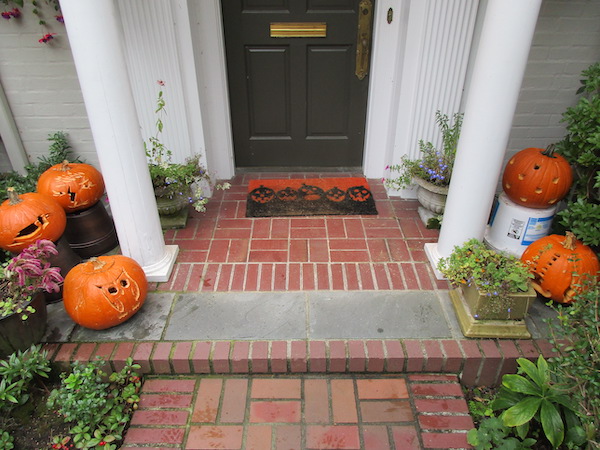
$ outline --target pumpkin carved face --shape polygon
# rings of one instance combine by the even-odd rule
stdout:
[[[324,195],[324,190],[317,186],[303,184],[298,191],[300,197],[305,200],[312,201],[321,199]]]
[[[144,302],[147,294],[148,284],[143,270],[133,259],[120,255],[96,257],[71,269],[65,280],[63,290],[63,300],[66,311],[75,322],[82,326],[93,329],[100,330],[112,327],[124,322],[136,313]]]
[[[298,192],[292,188],[290,187],[285,187],[287,188],[278,191],[277,194],[278,199],[282,200],[283,201],[293,201],[297,200],[298,196]]]
[[[567,194],[571,186],[573,180],[571,168],[566,159],[560,155],[554,153],[553,145],[544,150],[539,148],[527,148],[515,154],[509,161],[505,169],[502,180],[503,189],[508,197],[514,202],[520,205],[533,208],[548,208],[555,204]]]
[[[368,189],[363,186],[356,186],[348,189],[347,192],[349,197],[354,201],[361,202],[365,202],[371,197],[371,193]]]
[[[39,239],[58,240],[65,230],[66,224],[66,214],[57,202],[50,197],[37,193],[27,193],[19,195],[13,188],[7,188],[9,199],[3,202],[0,208],[0,247],[14,253],[19,252]]]
[[[535,277],[532,284],[536,291],[545,297],[560,303],[571,303],[575,294],[581,291],[584,281],[598,276],[600,265],[597,257],[592,249],[575,239],[573,233],[567,232],[567,236],[552,235],[541,238],[529,245],[521,257],[521,260],[527,263]]]
[[[344,191],[338,188],[338,187],[334,187],[326,191],[325,195],[328,200],[335,202],[340,202],[344,200],[346,196]]]
[[[252,200],[258,203],[267,203],[275,198],[276,194],[274,190],[262,185],[257,188],[251,191],[249,195]]]
[[[105,187],[102,176],[99,171],[92,166],[87,164],[77,163],[70,163],[65,160],[62,164],[58,164],[51,167],[40,176],[37,183],[37,191],[44,194],[51,196],[68,212],[73,212],[82,210],[92,206],[100,199],[104,192]]]

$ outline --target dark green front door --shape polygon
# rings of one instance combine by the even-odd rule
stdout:
[[[357,62],[357,36],[359,12],[366,16],[365,6],[373,3],[367,0],[269,0],[221,0],[225,33],[228,75],[236,167],[359,167],[362,163],[368,84],[368,73],[362,80],[355,74]],[[363,49],[370,47],[370,35],[361,41]],[[368,61],[368,52],[362,58]]]

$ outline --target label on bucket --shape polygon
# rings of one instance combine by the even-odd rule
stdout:
[[[507,237],[517,240],[520,240],[523,230],[525,223],[524,221],[513,218],[510,223],[509,229],[507,235]]]
[[[548,235],[550,227],[552,222],[553,216],[548,217],[540,218],[529,218],[526,230],[521,244],[527,246],[539,239]]]

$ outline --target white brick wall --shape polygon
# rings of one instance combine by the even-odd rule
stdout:
[[[561,140],[565,134],[565,126],[561,123],[562,115],[568,107],[573,106],[577,100],[576,92],[580,85],[580,73],[590,65],[600,60],[600,0],[544,0],[538,21],[513,125],[508,147],[507,158],[519,150],[529,147],[539,147],[544,148],[549,144]]]
[[[38,157],[48,154],[49,143],[47,137],[57,131],[64,131],[67,135],[75,153],[96,166],[97,158],[81,93],[64,25],[55,21],[49,8],[41,2],[48,27],[40,26],[31,12],[31,2],[26,2],[20,19],[0,20],[0,81],[4,89],[28,157],[33,162],[37,162]],[[56,38],[47,44],[37,42],[46,32],[57,32]]]

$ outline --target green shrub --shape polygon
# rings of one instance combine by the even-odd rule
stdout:
[[[569,109],[563,114],[563,121],[567,123],[567,134],[563,140],[557,144],[557,151],[563,155],[570,163],[574,172],[574,184],[567,202],[566,209],[558,213],[560,224],[567,230],[573,231],[577,237],[587,245],[600,246],[600,229],[597,225],[600,217],[600,151],[600,84],[600,61],[582,72],[581,88],[576,92],[581,95],[577,104]]]
[[[71,374],[61,374],[62,382],[60,388],[52,391],[48,400],[48,407],[56,409],[57,413],[63,416],[66,422],[72,424],[69,437],[57,436],[53,439],[55,444],[66,445],[71,442],[78,448],[94,448],[108,450],[118,449],[117,444],[123,437],[123,432],[139,402],[139,390],[141,386],[141,381],[135,370],[140,369],[139,365],[133,363],[132,359],[128,358],[123,369],[110,375],[105,382],[106,375],[101,369],[103,361],[99,359],[85,364],[77,362],[73,363]]]
[[[556,382],[545,359],[540,354],[536,364],[524,358],[518,358],[518,374],[507,374],[503,376],[501,388],[491,407],[496,411],[502,410],[500,417],[505,426],[514,427],[517,435],[523,439],[529,435],[531,422],[535,421],[541,426],[543,433],[555,449],[565,441],[569,445],[582,445],[585,441],[585,434],[579,420],[577,404],[569,397],[567,388]]]
[[[60,163],[66,159],[73,162],[79,162],[79,159],[73,159],[70,145],[64,132],[59,131],[49,135],[48,140],[52,142],[49,148],[49,157],[40,157],[38,164],[29,164],[25,167],[27,174],[22,175],[14,171],[0,174],[0,199],[5,199],[7,195],[6,189],[13,186],[18,193],[34,192],[36,189],[37,180],[42,173],[52,166]]]
[[[24,351],[19,351],[11,354],[7,360],[0,360],[0,409],[9,411],[12,407],[26,403],[29,398],[29,389],[30,385],[35,379],[40,377],[47,378],[50,371],[50,363],[47,357],[47,352],[41,350],[41,346],[33,346]]]
[[[567,386],[574,401],[578,406],[588,440],[590,445],[600,447],[600,291],[600,285],[596,282],[588,285],[583,291],[576,294],[574,302],[569,306],[559,305],[554,307],[558,313],[557,320],[547,321],[551,331],[551,340],[558,354],[551,359],[552,369],[558,379]]]

